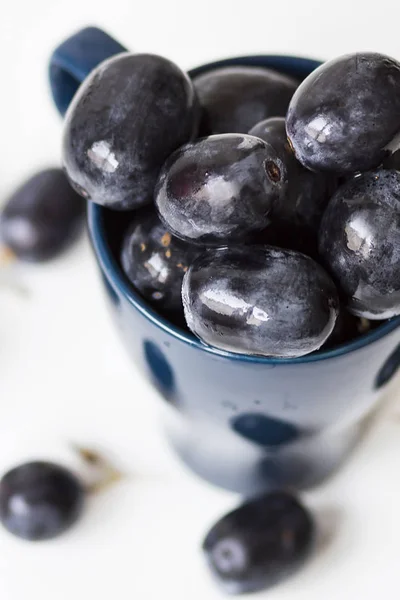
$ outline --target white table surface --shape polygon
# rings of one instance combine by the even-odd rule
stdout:
[[[204,484],[182,467],[158,432],[158,397],[125,356],[108,318],[87,241],[83,241],[71,253],[46,266],[20,266],[14,276],[30,293],[26,299],[0,286],[0,467],[1,471],[23,460],[41,457],[77,464],[70,448],[71,441],[94,446],[109,454],[128,475],[121,483],[92,499],[83,520],[70,533],[52,543],[35,544],[22,543],[0,529],[0,598],[6,600],[106,600],[110,598],[150,600],[216,600],[223,597],[208,576],[199,548],[202,537],[214,520],[236,504],[237,497]],[[59,163],[61,124],[47,93],[46,60],[55,45],[76,29],[92,23],[103,27],[133,49],[164,54],[186,68],[217,58],[248,53],[289,53],[328,58],[348,51],[373,49],[400,57],[398,9],[395,2],[362,0],[259,2],[248,0],[237,9],[231,0],[137,2],[130,0],[38,0],[31,2],[16,0],[6,3],[0,20],[1,126],[0,161],[0,202],[20,179],[43,166]],[[324,532],[317,555],[299,575],[264,595],[272,600],[398,599],[400,592],[399,542],[400,530],[400,389],[397,382],[375,428],[344,469],[325,486],[306,495],[305,500],[316,510]]]

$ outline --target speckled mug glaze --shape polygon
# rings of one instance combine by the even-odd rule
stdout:
[[[338,348],[296,359],[271,359],[239,355],[207,347],[192,336],[177,328],[154,312],[129,284],[120,267],[117,256],[110,211],[91,203],[88,210],[91,239],[114,322],[134,362],[156,386],[165,400],[166,429],[172,443],[183,459],[195,472],[214,484],[249,495],[270,487],[305,488],[320,482],[337,468],[353,448],[389,382],[400,366],[400,318],[392,319],[368,334]],[[77,87],[89,69],[85,69],[85,55],[80,55],[76,45],[85,30],[60,46],[53,55],[52,67],[56,66],[57,78],[52,78],[52,89],[56,103],[62,114],[71,99],[71,82]],[[189,72],[191,76],[222,66],[235,65],[252,65],[272,68],[302,79],[321,63],[303,58],[280,56],[251,56],[228,59],[202,66]],[[123,48],[114,41],[116,52]],[[140,399],[136,399],[138,411],[140,415]],[[64,47],[69,48],[69,56],[65,56]],[[98,52],[104,60],[105,50]]]

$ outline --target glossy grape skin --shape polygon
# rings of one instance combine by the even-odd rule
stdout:
[[[121,263],[124,271],[133,286],[156,308],[165,311],[183,312],[181,289],[183,277],[191,263],[197,256],[201,250],[197,247],[186,243],[172,236],[161,222],[155,212],[139,211],[134,217],[134,221],[125,233],[121,251]]]
[[[297,158],[307,168],[317,171],[328,171],[344,174],[371,169],[379,166],[388,154],[400,146],[395,138],[400,131],[400,63],[384,55],[369,52],[349,54],[325,63],[308,76],[298,88],[291,101],[287,116],[287,132]]]
[[[294,574],[305,562],[310,555],[314,546],[315,536],[315,526],[309,513],[294,496],[285,492],[274,492],[259,497],[244,504],[218,521],[207,534],[203,544],[203,550],[211,570],[224,591],[230,594],[240,594],[260,591],[275,585]]]
[[[14,192],[5,204],[0,215],[0,235],[1,243],[11,250],[19,259],[31,262],[39,262],[51,259],[58,255],[75,241],[78,235],[82,231],[86,206],[84,201],[71,187],[62,170],[55,168],[42,171],[30,178]]]
[[[281,171],[281,162],[273,148],[261,140],[252,136],[241,134],[222,134],[201,139],[180,149],[169,158],[161,171],[155,194],[155,200],[158,211],[162,220],[171,232],[182,239],[201,244],[221,244],[221,242],[245,239],[249,232],[261,230],[268,222],[268,216],[274,201],[278,198],[282,188]]]
[[[79,193],[97,203],[118,210],[133,209],[151,202],[155,184],[162,164],[171,153],[189,140],[198,130],[199,109],[193,86],[187,75],[171,62],[161,57],[148,54],[131,54],[125,53],[112,58],[104,62],[91,73],[79,89],[66,115],[63,144],[63,160],[68,177]]]
[[[74,524],[81,514],[84,502],[84,490],[78,479],[65,468],[51,463],[37,461],[23,464],[11,470],[3,476],[0,482],[0,521],[8,531],[18,537],[32,541],[39,541],[57,537]]]
[[[213,249],[200,255],[185,274],[182,289],[182,295],[186,319],[189,329],[205,343],[220,349],[245,354],[284,358],[303,356],[320,348],[330,335],[334,327],[338,310],[338,300],[335,286],[322,268],[310,258],[302,254],[270,247],[249,247]]]
[[[382,169],[369,172],[352,179],[340,187],[329,203],[321,223],[319,249],[321,255],[332,274],[336,279],[347,298],[347,306],[349,311],[358,316],[374,320],[386,319],[400,314],[400,175],[399,171]]]
[[[194,78],[194,84],[203,110],[202,135],[225,133],[247,133],[251,127],[260,121],[272,116],[285,116],[291,98],[298,85],[297,81],[288,76],[266,68],[243,66],[233,66],[219,68],[200,75]]]
[[[323,173],[314,173],[304,168],[296,159],[287,139],[285,121],[284,117],[275,117],[263,121],[257,124],[249,131],[250,135],[257,136],[273,147],[282,162],[283,167],[282,174],[284,182],[283,190],[278,200],[274,204],[269,215],[270,223],[260,236],[257,236],[257,241],[304,252],[312,256],[316,255],[319,227],[322,216],[330,197],[336,189],[336,178]]]

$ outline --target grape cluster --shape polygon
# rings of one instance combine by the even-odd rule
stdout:
[[[91,73],[77,93],[66,116],[63,149],[64,167],[72,186],[84,197],[117,211],[130,210],[125,233],[119,243],[121,267],[134,287],[156,310],[166,315],[184,313],[188,328],[206,344],[233,352],[279,358],[296,358],[341,343],[370,329],[373,323],[400,315],[400,174],[396,157],[400,128],[400,63],[378,53],[354,53],[322,64],[301,83],[283,74],[258,67],[223,67],[195,76],[192,82],[174,63],[155,55],[125,53],[103,63]]]

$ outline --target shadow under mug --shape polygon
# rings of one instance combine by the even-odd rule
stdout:
[[[272,359],[240,355],[206,347],[193,336],[176,327],[157,314],[129,284],[118,263],[118,241],[114,235],[122,216],[91,203],[88,210],[90,235],[114,321],[132,359],[152,381],[165,399],[165,424],[170,440],[182,458],[191,469],[212,483],[248,495],[273,487],[305,488],[319,483],[337,468],[357,442],[387,385],[400,367],[400,318],[388,321],[369,333],[340,347],[296,359]],[[55,50],[50,65],[51,86],[56,105],[63,114],[82,80],[97,63],[125,49],[100,30],[89,28],[75,35]],[[314,60],[284,56],[250,56],[228,59],[205,65],[191,71],[191,76],[223,66],[245,65],[271,68],[302,80],[320,64]]]

